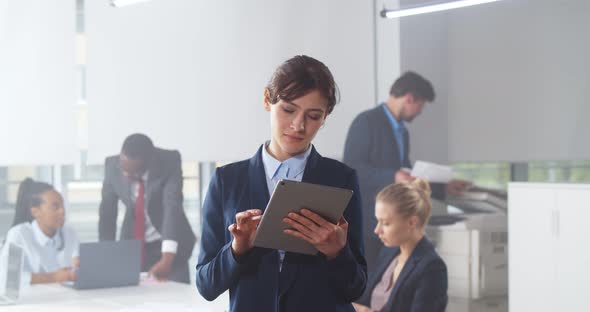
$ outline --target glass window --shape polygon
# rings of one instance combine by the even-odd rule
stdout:
[[[456,178],[470,181],[479,186],[488,188],[505,189],[510,179],[510,167],[509,163],[459,163],[452,166],[456,174]]]

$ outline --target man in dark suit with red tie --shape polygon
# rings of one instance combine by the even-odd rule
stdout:
[[[99,209],[99,240],[115,240],[117,230],[116,226],[118,202],[121,201],[126,207],[123,223],[120,234],[120,239],[136,239],[142,241],[142,271],[146,271],[159,280],[172,280],[185,283],[190,283],[188,263],[196,240],[183,209],[181,157],[178,151],[161,149],[154,146],[150,138],[142,134],[132,134],[126,138],[120,154],[105,158],[105,174],[102,191],[102,198]]]

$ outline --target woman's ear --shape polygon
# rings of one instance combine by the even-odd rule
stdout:
[[[35,219],[37,219],[40,215],[40,208],[38,207],[32,207],[30,208],[31,216]]]
[[[270,92],[268,88],[265,88],[264,91],[264,106],[266,111],[270,112],[271,108],[270,97]]]
[[[413,103],[415,100],[415,98],[413,94],[412,93],[408,93],[407,96],[407,102],[409,103]]]
[[[408,222],[409,226],[413,228],[417,228],[419,224],[419,222],[418,217],[414,215],[409,218],[408,217]]]

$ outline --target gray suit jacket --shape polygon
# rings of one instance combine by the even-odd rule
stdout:
[[[191,254],[196,240],[183,209],[181,156],[178,151],[160,149],[156,148],[153,159],[148,166],[149,173],[146,188],[146,199],[145,204],[150,220],[164,240],[173,240],[179,243],[175,263],[186,263]],[[105,176],[102,189],[102,198],[99,209],[99,240],[115,240],[117,230],[116,225],[118,203],[119,199],[126,207],[124,219],[120,234],[120,239],[133,239],[134,219],[134,213],[135,205],[131,196],[131,184],[122,173],[119,162],[119,154],[106,158],[105,164]]]
[[[366,257],[370,270],[379,251],[381,244],[373,232],[377,222],[374,213],[375,197],[381,189],[394,182],[395,172],[403,167],[412,168],[409,157],[410,145],[408,131],[404,138],[404,158],[400,160],[398,149],[398,143],[395,138],[391,124],[383,109],[382,104],[372,109],[360,113],[353,121],[348,132],[345,145],[343,162],[356,170],[358,175],[363,204],[363,215]],[[433,197],[442,199],[445,195],[444,184],[431,184]]]

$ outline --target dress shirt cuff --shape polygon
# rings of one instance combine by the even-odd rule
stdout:
[[[172,253],[177,254],[178,242],[171,240],[164,240],[163,239],[161,252],[164,253]]]
[[[20,289],[26,289],[31,285],[32,279],[32,273],[27,271],[21,271],[21,280]]]

